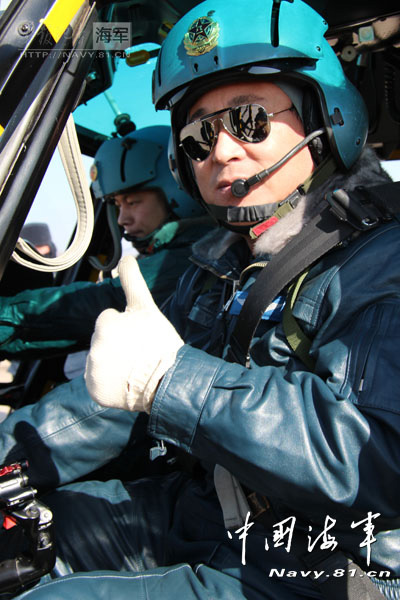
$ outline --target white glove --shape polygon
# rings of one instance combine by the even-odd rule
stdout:
[[[127,304],[125,312],[121,313],[113,309],[107,309],[100,314],[97,320],[86,365],[85,377],[87,389],[93,400],[104,406],[136,411],[150,412],[156,389],[165,372],[173,365],[178,351],[184,343],[171,324],[158,309],[144,280],[134,257],[128,254],[119,263],[119,275],[126,298]]]

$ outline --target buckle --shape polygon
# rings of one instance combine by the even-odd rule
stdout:
[[[358,195],[355,189],[350,194],[343,189],[338,189],[327,194],[326,199],[330,206],[331,210],[339,220],[348,222],[351,226],[360,231],[368,230],[378,225],[381,220],[381,216],[376,207],[370,204],[365,204],[355,197]]]
[[[256,492],[252,492],[246,496],[249,507],[251,511],[251,515],[253,519],[256,519],[270,508],[270,504],[267,497]]]

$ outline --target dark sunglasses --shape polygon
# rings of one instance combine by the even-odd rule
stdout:
[[[270,119],[274,116],[293,108],[293,106],[274,113],[267,113],[266,109],[258,104],[247,104],[235,107],[222,109],[207,115],[186,125],[180,132],[180,145],[189,158],[198,162],[203,161],[209,156],[218,138],[218,131],[215,124],[219,120],[228,133],[242,142],[257,143],[264,141],[270,133]]]

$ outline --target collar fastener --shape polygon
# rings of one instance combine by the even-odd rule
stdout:
[[[256,239],[263,233],[268,229],[274,225],[283,217],[296,208],[296,207],[302,196],[301,192],[297,189],[285,199],[279,203],[278,207],[274,213],[268,219],[257,224],[250,229],[249,234],[251,239]]]

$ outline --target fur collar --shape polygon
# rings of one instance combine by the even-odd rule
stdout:
[[[311,220],[320,212],[320,206],[327,192],[342,187],[350,191],[358,186],[371,186],[391,181],[390,177],[382,168],[378,158],[373,150],[366,146],[358,160],[348,172],[339,172],[329,178],[317,189],[304,196],[295,209],[289,213],[260,236],[254,245],[253,253],[255,257],[263,255],[275,255]],[[220,228],[212,231],[193,245],[194,254],[206,260],[217,260],[223,256],[228,248],[241,237],[238,234]]]

